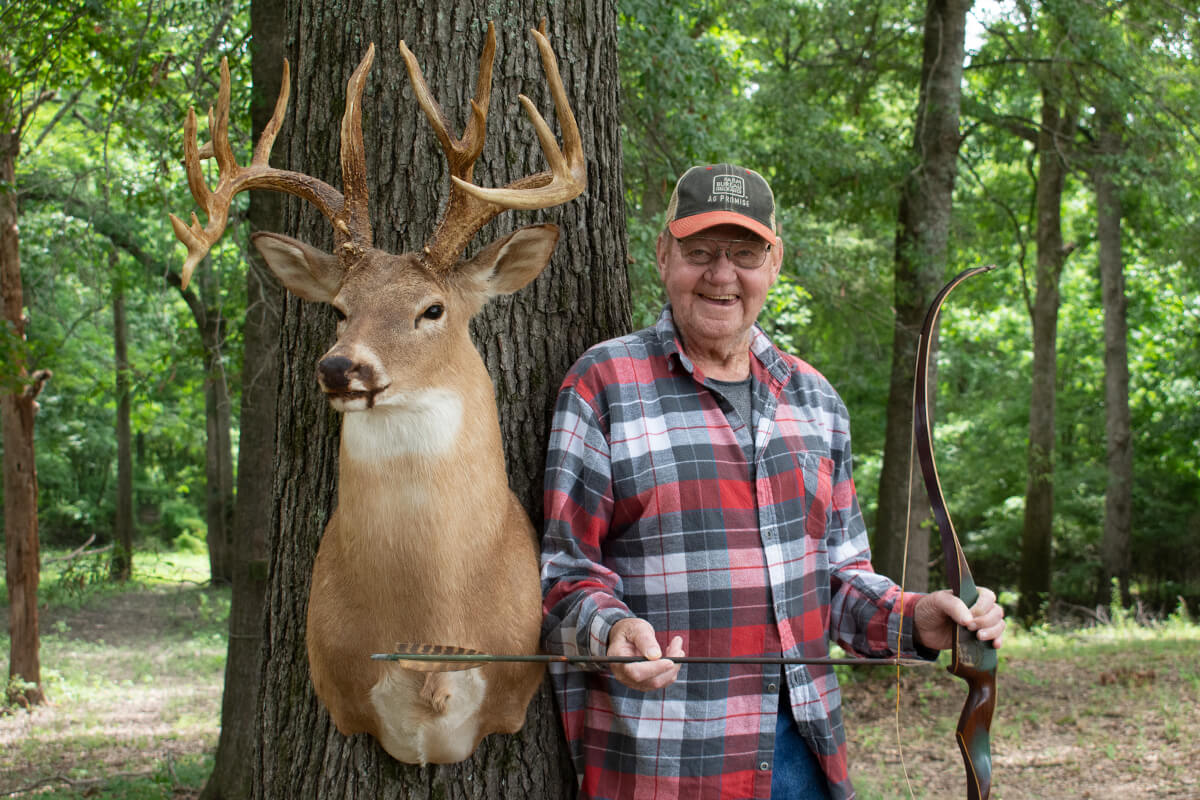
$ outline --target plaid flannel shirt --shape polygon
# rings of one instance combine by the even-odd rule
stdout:
[[[545,617],[542,640],[548,652],[604,654],[611,625],[632,614],[651,622],[663,646],[678,634],[689,656],[826,655],[831,637],[854,655],[890,656],[898,640],[905,656],[914,653],[911,622],[916,596],[874,572],[852,478],[848,413],[838,395],[816,369],[779,351],[756,325],[751,342],[753,417],[750,425],[727,418],[728,403],[682,352],[668,307],[653,327],[595,346],[582,356],[564,380],[553,419],[546,471],[542,575]],[[764,666],[688,664],[671,687],[647,694],[624,687],[607,672],[555,664],[550,671],[583,798],[674,799],[769,798],[776,719],[784,683],[794,717],[828,778],[834,799],[852,798],[838,687],[832,668],[818,665]],[[745,459],[753,435],[753,465]]]

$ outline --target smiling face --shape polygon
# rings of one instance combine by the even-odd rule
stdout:
[[[659,237],[656,251],[660,275],[670,301],[675,324],[683,339],[685,350],[692,359],[708,366],[733,358],[746,357],[750,331],[765,301],[768,291],[778,276],[782,259],[782,242],[776,237],[762,265],[752,269],[737,267],[729,259],[723,249],[712,263],[703,266],[693,265],[684,258],[680,241],[665,230]],[[737,225],[721,225],[705,229],[690,237],[730,241],[737,240],[762,239],[758,235]]]

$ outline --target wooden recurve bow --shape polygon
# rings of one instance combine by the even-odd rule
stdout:
[[[990,726],[996,702],[997,653],[991,643],[978,641],[974,633],[963,627],[956,626],[948,671],[968,683],[968,696],[956,726],[956,737],[966,768],[968,800],[988,800],[991,789],[991,765]],[[942,288],[933,301],[924,321],[918,346],[914,410],[915,442],[923,477],[943,549],[949,588],[969,607],[975,603],[979,594],[951,520],[941,488],[934,460],[928,404],[930,388],[928,378],[931,344],[942,303],[957,285],[968,278],[995,268],[987,266],[964,270]]]

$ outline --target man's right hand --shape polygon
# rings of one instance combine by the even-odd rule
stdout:
[[[639,618],[625,618],[615,623],[610,630],[607,653],[611,656],[640,656],[650,659],[645,662],[611,665],[611,671],[618,681],[631,688],[642,691],[653,691],[666,687],[676,679],[682,665],[672,662],[670,658],[683,656],[682,637],[676,636],[670,643],[665,654],[657,642],[654,629],[648,622]]]

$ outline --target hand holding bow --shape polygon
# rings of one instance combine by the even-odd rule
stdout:
[[[994,648],[999,649],[1006,626],[1003,607],[998,604],[994,593],[985,587],[978,587],[979,599],[970,609],[949,590],[943,590],[926,595],[918,602],[914,614],[915,635],[918,644],[930,649],[943,650],[953,647],[956,628],[961,626],[974,633],[979,640],[991,642]]]

